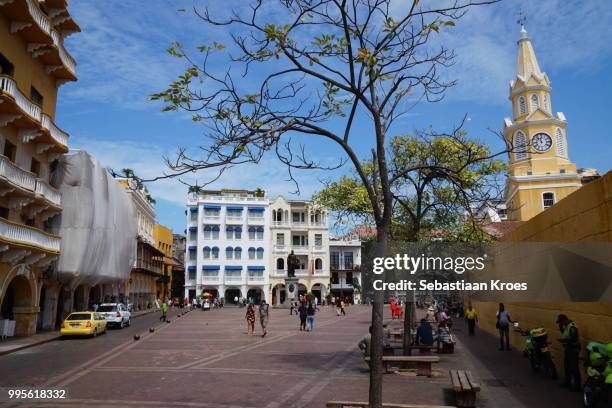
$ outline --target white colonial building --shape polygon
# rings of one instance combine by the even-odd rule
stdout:
[[[269,261],[271,293],[272,304],[278,305],[284,303],[286,298],[285,278],[287,277],[287,257],[293,251],[300,261],[300,265],[296,272],[296,276],[299,280],[299,293],[304,294],[310,291],[321,301],[326,297],[330,280],[328,215],[326,209],[318,208],[310,201],[288,200],[280,196],[270,202],[271,223],[270,228],[270,246],[272,250]]]
[[[361,271],[361,241],[356,238],[332,238],[329,245],[331,280],[330,289],[332,296],[338,299],[345,299],[352,303],[361,303],[362,284]]]
[[[188,201],[186,214],[187,220],[187,244],[185,260],[186,275],[185,280],[185,296],[191,299],[207,291],[215,297],[224,298],[226,303],[233,303],[235,298],[247,298],[257,302],[262,298],[269,302],[270,285],[268,272],[270,255],[270,219],[269,202],[263,191],[233,190],[224,189],[212,191],[204,191],[197,195],[192,195]]]

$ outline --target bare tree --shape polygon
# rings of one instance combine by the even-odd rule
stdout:
[[[152,99],[165,101],[165,110],[190,112],[194,121],[205,125],[207,140],[195,154],[183,147],[173,159],[167,159],[171,172],[161,177],[176,177],[202,169],[216,169],[216,178],[230,167],[247,163],[259,163],[266,152],[273,152],[288,169],[290,178],[295,181],[292,170],[329,168],[308,157],[307,144],[316,139],[325,139],[339,147],[344,155],[339,165],[346,161],[351,163],[367,192],[376,226],[378,251],[383,256],[387,248],[394,201],[391,177],[402,177],[391,172],[386,154],[388,133],[395,122],[419,101],[439,101],[454,82],[442,80],[441,71],[453,63],[454,53],[443,45],[432,46],[432,40],[441,30],[450,29],[473,6],[491,4],[497,0],[412,1],[403,3],[392,0],[255,0],[248,6],[243,6],[226,16],[217,16],[207,7],[192,9],[208,28],[224,27],[231,36],[231,44],[202,45],[189,52],[181,43],[174,43],[168,53],[185,60],[189,67],[165,91],[152,95]],[[372,314],[372,337],[369,403],[372,408],[382,407],[382,347],[383,293],[376,292]],[[370,145],[374,170],[368,175],[358,155],[356,140]],[[354,128],[357,118],[368,123],[367,127]],[[301,144],[292,143],[293,136],[300,136]],[[221,64],[229,68],[223,70],[215,69]]]

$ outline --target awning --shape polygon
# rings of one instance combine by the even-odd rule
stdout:
[[[265,207],[259,207],[249,206],[248,209],[249,211],[256,212],[261,212],[265,211]]]
[[[197,246],[189,246],[189,251],[195,251],[197,250]]]
[[[227,206],[227,210],[234,211],[242,211],[243,209],[243,207],[241,206]]]
[[[218,225],[205,225],[204,227],[204,231],[219,231],[220,229]]]
[[[235,226],[234,229],[234,231],[240,232],[242,231],[242,227],[240,226]]]
[[[265,270],[265,266],[249,266],[246,268],[250,271],[261,271]]]
[[[190,207],[190,212],[198,212],[198,207]]]
[[[226,270],[242,270],[242,266],[238,265],[227,265],[223,268]]]
[[[195,271],[196,271],[196,266],[188,266],[188,271],[192,272]]]
[[[198,229],[198,227],[194,226],[190,227],[189,226],[189,231],[197,231]]]
[[[204,209],[216,210],[220,210],[221,208],[221,206],[219,205],[212,205],[206,204],[202,207],[204,207]]]
[[[202,270],[219,270],[220,268],[220,266],[218,265],[203,265],[202,268]]]
[[[232,226],[227,226],[226,229],[226,231],[234,231],[235,228]]]
[[[228,251],[232,251],[233,249],[233,247],[229,246],[227,246],[225,250]]]

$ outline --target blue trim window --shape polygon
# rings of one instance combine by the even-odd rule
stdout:
[[[218,205],[211,205],[207,204],[203,206],[204,208],[204,217],[207,218],[218,218],[220,214],[221,207]]]
[[[225,252],[226,250],[226,259],[230,260],[234,258],[234,250],[231,246],[227,246]]]
[[[196,266],[188,266],[188,280],[196,280]]]
[[[252,260],[256,259],[256,248],[252,247],[251,246],[248,250],[248,259]]]
[[[264,255],[264,248],[260,247],[256,249],[256,255],[257,259],[263,259]]]
[[[217,247],[213,247],[211,251],[212,259],[219,259],[219,248]]]
[[[219,248],[217,247],[213,247],[205,246],[203,249],[203,258],[206,259],[219,259]]]
[[[263,219],[265,210],[265,207],[253,207],[249,206],[248,209],[248,218],[253,219]]]
[[[203,229],[204,231],[204,239],[219,239],[219,233],[220,229],[218,225],[205,225]]]
[[[242,227],[238,226],[231,226],[231,225],[226,227],[226,239],[229,240],[239,240],[241,239]]]
[[[203,249],[203,258],[206,259],[211,259],[211,251],[212,253],[211,247],[207,246],[206,245]]]

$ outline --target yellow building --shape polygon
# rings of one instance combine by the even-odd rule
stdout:
[[[576,171],[576,165],[570,161],[566,130],[567,122],[564,114],[560,112],[553,114],[550,82],[546,74],[540,68],[531,42],[524,27],[522,26],[518,46],[517,78],[510,83],[510,94],[513,116],[504,120],[504,134],[507,144],[510,148],[509,157],[509,171],[505,194],[508,220],[527,221],[573,192],[581,186],[581,177]]]
[[[155,224],[153,230],[153,238],[155,242],[156,248],[164,254],[162,262],[163,262],[163,276],[158,281],[158,290],[162,299],[169,298],[171,295],[172,274],[174,262],[173,257],[173,234],[172,230],[160,224]]]
[[[0,0],[0,287],[1,319],[15,320],[15,335],[31,335],[39,328],[51,328],[62,315],[66,304],[70,305],[73,289],[68,288],[66,294],[58,281],[53,278],[53,270],[50,266],[60,253],[60,237],[51,232],[52,219],[62,212],[61,194],[49,183],[58,156],[68,151],[68,134],[59,128],[54,121],[58,89],[64,82],[76,80],[75,72],[76,64],[64,46],[64,37],[80,29],[66,9],[66,1],[48,0]]]

